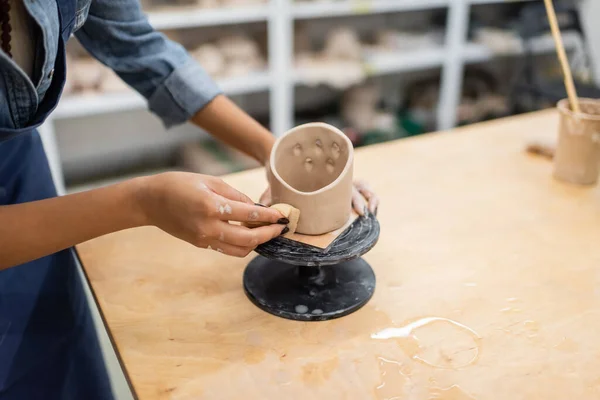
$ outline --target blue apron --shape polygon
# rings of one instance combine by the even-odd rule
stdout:
[[[113,399],[98,340],[82,283],[78,273],[73,250],[69,249],[19,266],[0,271],[0,400],[26,400]],[[23,129],[0,129],[0,205],[23,203],[57,196],[46,157],[37,129],[55,107],[60,97],[66,76],[65,45],[72,31],[75,15],[76,0],[57,0],[61,23],[61,34],[53,81],[31,125]]]

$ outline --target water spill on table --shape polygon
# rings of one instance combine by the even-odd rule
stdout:
[[[498,330],[510,335],[527,337],[529,339],[534,339],[538,338],[539,334],[540,328],[539,322],[534,320],[518,320],[504,327],[496,328]]]
[[[400,362],[380,356],[377,357],[380,376],[381,380],[375,389],[376,398],[382,400],[394,400],[404,398],[406,384],[408,383],[410,375],[410,370]]]
[[[395,340],[400,347],[410,358],[432,367],[446,369],[458,369],[466,367],[476,362],[480,354],[481,338],[474,330],[456,321],[439,317],[427,317],[416,320],[398,328],[393,327],[385,329],[371,335],[371,339],[382,340]]]
[[[538,336],[539,329],[539,324],[537,321],[531,320],[527,320],[523,322],[524,328],[527,334],[528,339],[529,338],[534,338]]]
[[[505,307],[500,310],[500,312],[505,313],[519,313],[523,311],[519,308],[509,307]]]
[[[447,388],[434,388],[430,389],[429,400],[476,400],[464,391],[457,385],[452,386]]]

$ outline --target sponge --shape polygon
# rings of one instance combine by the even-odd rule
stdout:
[[[284,215],[289,221],[287,226],[290,230],[283,236],[286,236],[294,234],[297,228],[298,223],[300,216],[300,210],[288,204],[280,203],[281,204],[276,204],[269,207],[275,209]]]
[[[296,231],[300,215],[300,210],[288,204],[281,203],[277,204],[273,204],[270,208],[274,209],[280,212],[283,216],[289,220],[287,226],[290,230],[283,236],[287,237],[292,235]],[[268,225],[268,223],[260,222],[247,222],[243,224],[250,228]]]

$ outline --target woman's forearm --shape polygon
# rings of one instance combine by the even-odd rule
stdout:
[[[144,184],[144,177],[94,190],[55,198],[26,203],[0,207],[0,270],[27,262],[64,249],[93,238],[112,232],[145,224],[144,216],[138,205],[138,195]]]
[[[196,125],[204,129],[223,142],[237,149],[259,161],[262,165],[266,164],[272,147],[275,140],[272,134],[255,120],[242,110],[229,99],[223,95],[219,95],[211,102],[194,116],[192,120]]]

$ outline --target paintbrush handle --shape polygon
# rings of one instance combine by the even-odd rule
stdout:
[[[572,74],[568,61],[557,20],[556,13],[553,5],[552,0],[544,0],[550,25],[556,48],[559,60],[560,61],[564,77],[564,81],[569,100],[572,110],[576,113],[580,113],[581,111]]]

